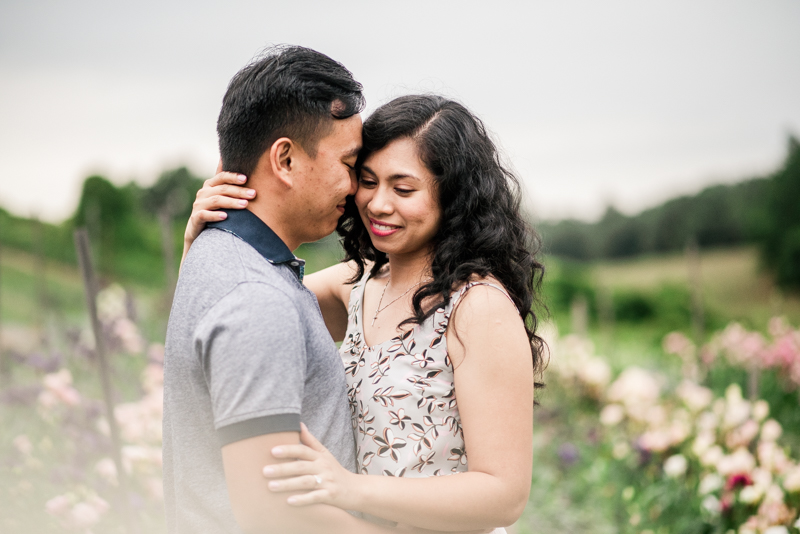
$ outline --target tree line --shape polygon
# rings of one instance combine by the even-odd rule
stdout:
[[[708,187],[696,195],[679,197],[630,217],[610,206],[599,221],[590,223],[574,220],[540,223],[536,225],[542,236],[545,254],[578,261],[620,258],[682,250],[691,240],[702,248],[756,244],[760,247],[765,265],[773,271],[779,284],[787,288],[800,289],[800,141],[790,136],[787,155],[781,167],[770,175],[733,184]],[[101,274],[148,285],[165,284],[165,258],[179,259],[184,225],[190,213],[193,200],[204,179],[181,167],[163,172],[151,187],[143,187],[133,182],[118,187],[103,176],[91,176],[85,179],[76,212],[62,224],[50,224],[16,216],[0,208],[0,242],[3,246],[34,252],[60,262],[77,264],[72,236],[75,228],[85,226],[91,238],[96,263]],[[174,253],[165,255],[165,241]],[[165,239],[165,231],[173,235]]]
[[[702,248],[724,247],[748,244],[758,244],[765,265],[774,272],[777,282],[787,288],[800,289],[800,142],[792,136],[788,140],[788,153],[781,167],[769,176],[754,178],[731,185],[716,185],[707,188],[695,195],[678,197],[633,216],[627,216],[610,206],[600,220],[594,223],[572,220],[539,223],[537,227],[542,237],[545,253],[564,258],[581,261],[621,258],[683,250],[687,243],[694,242]]]

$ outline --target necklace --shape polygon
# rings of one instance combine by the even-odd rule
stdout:
[[[371,326],[373,326],[380,312],[383,311],[403,297],[409,293],[413,289],[423,283],[423,280],[411,286],[404,292],[399,296],[381,308],[381,304],[387,288],[391,281],[391,276],[384,287],[382,292],[372,321]]]

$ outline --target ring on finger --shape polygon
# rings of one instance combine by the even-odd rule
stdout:
[[[314,478],[316,483],[316,487],[318,487],[322,485],[322,478],[318,475],[313,475],[313,479]]]

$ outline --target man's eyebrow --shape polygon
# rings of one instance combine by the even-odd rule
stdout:
[[[343,157],[346,158],[357,157],[357,156],[361,149],[361,146],[355,146],[345,153]]]

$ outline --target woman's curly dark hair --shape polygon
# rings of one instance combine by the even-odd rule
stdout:
[[[421,323],[449,302],[452,292],[475,277],[494,276],[508,292],[522,316],[531,346],[534,371],[538,377],[543,368],[544,341],[537,335],[537,318],[532,308],[539,303],[538,294],[545,267],[534,257],[539,248],[539,238],[520,213],[521,190],[517,178],[501,163],[499,155],[482,122],[460,103],[435,95],[411,95],[397,98],[377,109],[363,124],[363,147],[357,162],[357,171],[370,155],[398,139],[409,138],[415,142],[421,159],[435,177],[441,211],[441,224],[434,238],[431,268],[433,280],[417,289],[412,300],[414,315],[400,324]],[[370,272],[373,277],[388,260],[386,254],[374,248],[352,198],[349,198],[338,228],[346,255],[344,261],[353,261],[358,270],[351,283],[363,278],[366,260],[374,262]],[[423,311],[422,301],[434,296],[434,304]]]

